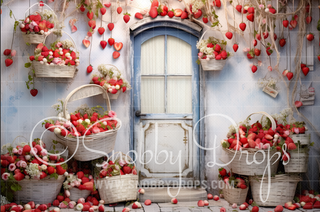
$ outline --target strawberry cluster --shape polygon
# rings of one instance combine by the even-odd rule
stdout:
[[[56,123],[52,120],[45,120],[44,124],[45,128],[58,135],[64,136],[75,136],[73,137],[95,134],[106,131],[111,130],[117,127],[117,120],[103,120],[106,119],[116,118],[116,113],[113,111],[107,111],[102,114],[98,114],[96,111],[91,114],[85,113],[82,114],[79,112],[70,115],[70,120],[65,122],[56,120]]]
[[[118,159],[114,162],[110,160],[108,161],[110,162],[104,162],[102,168],[103,168],[100,172],[99,176],[100,178],[109,177],[115,176],[122,175],[130,174],[137,175],[137,172],[134,165],[132,164],[127,163],[127,161],[120,159]]]
[[[48,176],[57,178],[59,174],[63,176],[66,171],[66,166],[65,164],[54,166],[49,166],[47,162],[56,163],[63,162],[64,158],[60,157],[59,155],[49,154],[45,147],[44,143],[39,139],[35,139],[32,143],[32,147],[27,144],[23,146],[19,145],[13,148],[12,147],[8,148],[8,153],[1,155],[1,175],[3,180],[13,180],[20,181],[24,179],[42,179]],[[36,155],[44,161],[38,160],[35,156]]]
[[[68,41],[64,42],[60,42],[58,41],[52,44],[50,49],[46,47],[43,43],[38,44],[34,52],[35,55],[30,56],[30,61],[38,61],[42,64],[51,65],[59,65],[78,66],[80,62],[79,60],[79,56],[76,52],[71,50],[67,44]],[[31,65],[26,65],[27,68]],[[64,47],[65,44],[68,47]]]
[[[83,198],[79,198],[77,202],[73,201],[70,200],[66,195],[60,194],[57,197],[57,198],[52,205],[54,206],[58,206],[59,208],[66,209],[66,208],[75,209],[79,211],[87,211],[91,212],[95,211],[104,212],[104,201],[102,200],[98,201],[97,198],[90,196],[85,199]],[[56,211],[51,211],[54,212],[58,212]]]
[[[54,28],[54,24],[48,20],[44,19],[38,12],[37,14],[26,17],[24,21],[20,24],[20,30],[25,33],[28,34],[48,34],[48,32],[49,30]]]
[[[198,58],[200,60],[208,60],[212,59],[219,60],[226,60],[230,55],[230,53],[225,50],[227,42],[223,40],[221,42],[220,40],[213,37],[209,37],[209,38],[205,40],[201,40],[201,41],[197,43],[197,48],[199,49]]]
[[[13,62],[12,57],[14,57],[16,54],[16,50],[6,49],[5,49],[3,53],[7,58],[5,59],[5,63],[6,67],[7,67],[11,66]]]
[[[320,194],[319,194],[313,190],[305,190],[301,193],[303,194],[296,195],[294,199],[297,203],[293,205],[300,204],[297,206],[300,206],[304,208],[302,209],[307,209],[320,208]],[[290,204],[286,204],[285,207],[288,205]],[[300,207],[295,207],[298,208]]]
[[[93,76],[92,79],[92,83],[95,84],[99,85],[105,88],[107,91],[108,92],[112,94],[116,94],[118,91],[122,90],[122,92],[125,92],[127,90],[127,86],[123,83],[123,79],[120,79],[112,78],[108,80],[105,79],[107,78],[100,76]]]
[[[93,176],[88,174],[84,174],[84,172],[82,171],[80,171],[75,174],[71,173],[69,173],[66,180],[63,184],[64,189],[67,190],[74,188],[78,188],[80,190],[88,190],[93,191],[94,189],[94,185]]]
[[[228,174],[225,168],[219,168],[219,178],[223,180],[225,183],[226,184],[231,186],[235,188],[247,189],[248,181],[249,180],[245,179],[239,175],[239,176],[229,172]]]
[[[21,204],[19,205],[15,203],[5,204],[6,205],[1,205],[1,212],[13,212],[11,211],[18,212],[40,212],[47,211],[48,208],[51,207],[51,203],[43,204],[38,204],[36,205],[34,201],[31,201],[26,204],[22,206]]]

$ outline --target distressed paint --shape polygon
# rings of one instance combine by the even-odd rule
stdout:
[[[1,139],[2,143],[9,143],[18,135],[29,137],[31,128],[40,120],[45,117],[55,115],[51,105],[55,104],[58,98],[65,98],[71,90],[90,81],[90,75],[85,74],[88,63],[89,49],[84,48],[81,43],[89,28],[86,24],[88,20],[84,13],[75,15],[78,19],[76,25],[79,31],[72,34],[68,24],[69,18],[65,21],[65,31],[72,35],[80,49],[80,61],[79,72],[72,82],[66,83],[49,80],[36,80],[36,86],[39,90],[38,96],[34,98],[29,93],[25,86],[28,70],[24,68],[24,64],[33,52],[33,47],[26,46],[18,29],[16,35],[13,49],[17,50],[17,55],[14,59],[14,63],[8,68],[4,65],[5,56],[1,54]],[[206,114],[221,113],[228,115],[236,121],[241,121],[252,112],[262,110],[272,114],[278,112],[286,107],[286,97],[285,88],[282,82],[279,83],[279,95],[274,99],[267,95],[257,87],[256,82],[259,78],[263,78],[267,72],[268,58],[263,50],[260,59],[263,64],[254,75],[250,72],[250,62],[242,52],[242,48],[250,46],[244,40],[237,36],[240,48],[236,54],[230,58],[223,70],[219,72],[200,72],[200,117]],[[108,47],[102,51],[98,42],[103,38],[96,32],[93,37],[93,49],[91,57],[91,63],[95,68],[102,63],[111,63],[117,66],[122,72],[125,78],[133,83],[133,59],[134,53],[132,40],[134,36],[129,33],[129,27],[134,25],[137,21],[132,17],[127,25],[119,18],[112,35],[116,40],[124,43],[120,58],[116,60],[112,59],[113,48]],[[134,96],[133,90],[119,96],[118,100],[111,100],[112,109],[117,112],[119,117],[123,122],[123,126],[118,135],[115,150],[126,152],[134,147],[135,143],[130,141],[133,137],[133,126],[131,122],[134,117],[131,103]],[[319,103],[320,99],[320,63],[315,58],[314,65],[314,71],[310,72],[307,77],[302,76],[302,83],[308,84],[312,80],[313,86],[316,90],[315,105],[304,107],[299,110],[320,130],[320,121],[319,117],[320,111]],[[206,124],[200,123],[201,129],[206,129],[206,134],[200,133],[200,143],[212,148],[214,135],[217,135],[217,142],[224,138],[230,124],[220,120],[205,120]],[[204,165],[215,158],[225,160],[226,156],[218,150],[215,156],[211,151],[198,150],[206,158],[200,158],[200,165],[199,172],[204,175],[201,179],[207,178],[210,182],[217,179],[217,167],[209,168]],[[14,20],[9,18],[9,11],[6,7],[2,7],[1,22],[1,53],[10,45]],[[319,177],[318,167],[319,153],[313,148],[310,152],[308,167],[309,171],[307,175],[311,181],[311,188],[317,189]],[[15,0],[10,6],[18,20],[24,18],[23,14],[30,2],[23,0]],[[291,32],[292,50],[291,54],[292,58],[291,63],[293,72],[295,49],[294,42],[297,37],[297,28]],[[316,29],[315,18],[307,30],[315,34],[314,44],[320,39]],[[217,13],[223,26],[223,30],[227,30],[222,8]],[[90,105],[105,104],[100,98],[93,98],[87,101]],[[182,4],[175,0],[170,0],[170,6],[183,9]],[[319,146],[319,139],[311,129],[311,141]],[[149,6],[150,3],[144,0],[133,0],[138,4]],[[280,70],[287,68],[286,61],[282,58],[280,65]],[[311,11],[313,17],[319,17],[319,10],[315,9]],[[228,41],[227,50],[232,52],[232,42]],[[286,55],[286,49],[280,47],[280,55]],[[139,9],[132,9],[128,8],[128,12],[134,14]],[[319,54],[319,48],[316,44],[314,56]],[[272,54],[272,65],[275,65],[275,54]],[[110,37],[110,32],[106,31],[105,38]],[[110,13],[106,12],[106,19],[110,18]],[[304,50],[302,61],[306,60]],[[280,33],[277,27],[276,31],[279,38]],[[38,1],[30,0],[31,5]],[[70,1],[70,8],[75,7]],[[160,17],[155,20],[164,21]],[[217,190],[209,189],[218,194]],[[241,18],[236,13],[236,19]],[[140,30],[147,30],[141,26]],[[275,72],[271,74],[276,78]],[[284,32],[285,38],[288,32]],[[96,26],[100,24],[99,19]],[[317,4],[316,0],[311,1]]]

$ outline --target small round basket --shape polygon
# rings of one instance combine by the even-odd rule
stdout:
[[[32,63],[33,69],[34,67],[35,75],[36,77],[51,78],[72,78],[75,76],[76,70],[77,69],[75,65],[69,65],[71,66],[65,65],[59,65],[51,63],[50,66],[48,63],[44,64],[41,64],[40,61],[33,60]],[[75,48],[74,51],[78,52],[77,47],[76,49],[76,44],[72,37],[67,33],[66,32],[61,30],[61,33],[64,33],[69,36],[73,43]]]
[[[233,173],[249,176],[268,174],[268,153],[270,157],[270,170],[272,175],[276,173],[279,164],[280,158],[275,153],[278,151],[275,149],[270,149],[270,153],[268,148],[267,150],[262,150],[250,148],[244,148],[238,151],[223,148],[227,154],[230,162],[232,160],[229,166]],[[247,118],[248,119],[254,114],[261,114],[267,116],[271,121],[272,125],[272,129],[275,130],[276,126],[275,120],[266,112],[258,112],[250,114]],[[247,161],[251,162],[255,159],[257,163],[248,164]]]
[[[283,205],[288,202],[293,200],[297,184],[301,179],[296,175],[291,175],[284,174],[280,175],[276,175],[275,177],[271,177],[270,188],[270,193],[267,199],[268,191],[268,177],[264,177],[264,178],[253,176],[249,178],[253,200],[260,206],[274,206]]]
[[[224,185],[224,186],[222,190],[223,192],[224,199],[231,204],[235,203],[238,204],[242,204],[245,202],[249,188],[250,187],[245,188],[247,189],[235,188],[229,185],[226,185],[223,181]]]
[[[115,144],[118,130],[121,128],[122,124],[121,120],[116,118],[110,119],[111,120],[115,120],[118,122],[116,128],[103,132],[86,136],[78,137],[79,139],[72,137],[57,135],[57,141],[68,147],[69,151],[69,155],[73,156],[75,160],[82,161],[88,161],[96,159],[104,156],[108,153],[113,152]],[[63,114],[66,119],[66,114],[67,106],[68,102],[70,102],[102,94],[103,97],[106,101],[107,107],[110,112],[111,108],[110,102],[107,91],[102,87],[98,85],[92,84],[88,84],[79,87],[70,92],[65,101],[63,107]],[[87,149],[96,150],[102,153],[95,153]]]
[[[97,180],[96,183],[99,193],[101,199],[105,201],[105,204],[107,204],[128,201],[132,201],[137,199],[138,189],[137,191],[138,179],[138,175],[128,174],[124,175],[122,175],[102,178]],[[130,157],[125,155],[122,153],[119,154],[124,156],[124,158],[127,157],[132,161],[133,161]]]
[[[47,32],[49,33],[41,34],[27,34],[23,32],[22,31],[22,36],[24,40],[25,43],[30,44],[37,44],[44,43],[46,38],[53,30],[54,29],[51,29]],[[35,3],[26,10],[25,14],[25,18],[27,17],[27,13],[32,7],[40,5],[38,4],[40,3]],[[44,5],[45,6],[50,9],[50,10],[54,12],[47,4],[43,3]],[[44,7],[41,7],[41,11],[43,8]]]
[[[302,146],[311,144],[310,143],[310,141],[311,135],[308,133],[304,134],[294,134],[290,136],[292,139],[294,143],[299,143],[299,141],[301,146]]]
[[[73,201],[77,202],[80,198],[84,198],[85,199],[90,195],[91,191],[89,190],[81,190],[77,188],[73,187],[74,188],[69,189],[70,193],[70,195],[69,199],[72,201]]]
[[[298,148],[295,150],[288,151],[290,154],[290,158],[288,164],[284,165],[285,171],[285,173],[303,173],[307,172],[308,163],[309,159],[308,148]]]

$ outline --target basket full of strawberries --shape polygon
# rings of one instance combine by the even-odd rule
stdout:
[[[27,16],[28,11],[33,7],[38,5],[38,3],[37,3],[28,8],[26,12],[25,18],[20,24],[20,29],[22,33],[22,36],[26,44],[36,44],[43,43],[48,35],[53,31],[54,27],[54,23],[57,19],[56,15],[54,12],[47,4],[41,3],[40,7],[40,11],[34,12],[34,13]],[[43,6],[47,6],[50,10],[43,9]]]
[[[107,91],[102,87],[97,85],[90,84],[79,87],[73,90],[66,98],[63,104],[63,119],[59,121],[47,120],[45,122],[45,128],[55,133],[59,142],[68,147],[69,152],[77,161],[88,161],[96,159],[106,155],[107,153],[112,152],[114,148],[118,130],[120,129],[122,124],[120,119],[116,118],[116,113],[111,110],[110,100],[109,100]],[[77,110],[75,114],[67,115],[67,106],[69,102],[93,96],[99,95],[101,94],[106,101],[108,110],[106,112],[100,105],[99,108],[105,112],[100,112],[94,108],[85,108]]]
[[[97,181],[96,181],[100,197],[103,200],[108,204],[111,203],[115,203],[119,202],[137,200],[137,193],[138,177],[136,168],[132,161],[134,161],[130,157],[120,152],[113,155],[117,154],[117,155],[114,161],[110,160],[108,162],[104,162]]]
[[[8,198],[11,202],[14,198],[16,202],[25,202],[34,201],[39,204],[44,203],[51,203],[59,192],[65,177],[67,166],[64,162],[64,159],[58,154],[50,153],[52,152],[45,149],[45,145],[40,139],[36,139],[32,142],[32,146],[26,143],[22,143],[15,146],[9,145],[2,147],[2,151],[6,151],[7,153],[1,155],[1,172],[3,183],[5,194],[1,193]]]

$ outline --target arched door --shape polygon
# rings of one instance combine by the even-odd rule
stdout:
[[[142,32],[135,36],[134,41],[134,69],[133,84],[134,142],[134,147],[138,154],[137,166],[140,171],[140,184],[145,186],[158,185],[164,185],[193,184],[195,180],[199,180],[199,153],[193,142],[192,134],[194,125],[199,119],[199,67],[196,63],[198,51],[196,47],[197,37],[179,29],[167,27],[150,28]]]

